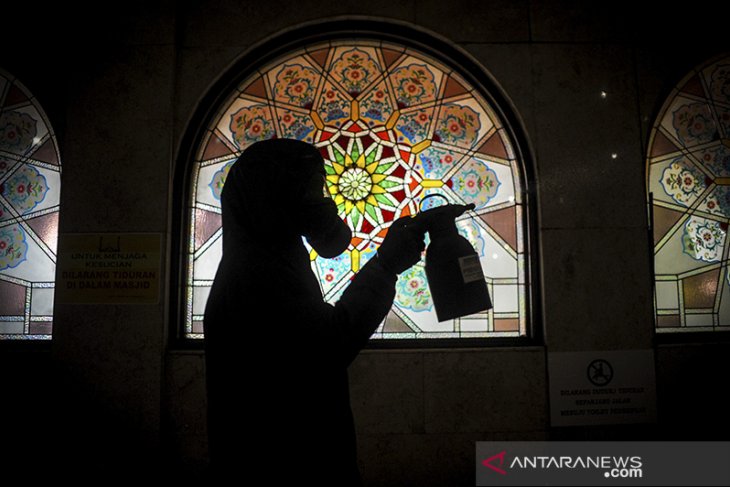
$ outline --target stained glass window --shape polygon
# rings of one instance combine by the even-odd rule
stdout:
[[[20,82],[4,72],[0,70],[0,339],[51,339],[52,330],[54,287],[61,168],[56,139],[46,116],[36,100]]]
[[[730,56],[694,70],[677,85],[660,112],[652,132],[648,153],[648,189],[652,202],[656,298],[656,322],[658,332],[730,330],[730,280],[727,237],[730,214]]]
[[[354,274],[373,256],[392,222],[402,216],[416,214],[425,196],[438,193],[452,202],[476,204],[476,211],[457,220],[460,231],[478,251],[495,308],[483,313],[438,323],[428,287],[422,261],[398,278],[395,303],[374,336],[378,338],[451,338],[525,335],[526,329],[526,305],[527,281],[521,164],[509,131],[480,88],[471,84],[459,70],[421,51],[390,43],[361,39],[316,43],[275,59],[241,82],[210,122],[198,146],[191,179],[189,240],[187,254],[185,337],[202,338],[202,320],[206,300],[222,252],[220,194],[229,168],[242,151],[256,141],[274,137],[299,139],[316,145],[325,159],[328,190],[354,234],[348,250],[335,259],[324,259],[311,252],[311,264],[326,300],[335,303]],[[430,198],[423,204],[424,208],[442,198]],[[273,198],[276,185],[272,180]]]

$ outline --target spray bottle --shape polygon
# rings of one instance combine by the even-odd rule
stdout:
[[[466,211],[475,209],[474,205],[447,204],[420,212],[414,218],[416,223],[423,226],[429,233],[430,242],[426,252],[426,275],[439,322],[491,309],[492,304],[487,288],[478,254],[466,238],[459,234],[454,220]]]

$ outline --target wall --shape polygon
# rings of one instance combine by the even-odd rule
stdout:
[[[729,424],[721,409],[707,408],[716,390],[708,371],[718,369],[729,342],[656,345],[652,330],[652,298],[644,187],[644,153],[650,125],[668,90],[687,70],[723,49],[721,21],[692,12],[635,12],[630,4],[608,3],[585,8],[583,2],[493,1],[322,1],[304,0],[274,8],[248,1],[133,2],[84,13],[63,6],[36,12],[17,4],[7,18],[38,17],[31,27],[16,21],[5,38],[19,40],[0,57],[0,66],[16,75],[39,97],[59,135],[63,165],[61,232],[155,232],[164,234],[166,273],[175,265],[172,186],[181,142],[196,107],[211,85],[254,43],[299,24],[333,16],[362,15],[406,22],[451,40],[478,60],[498,80],[525,126],[536,163],[537,229],[542,313],[534,317],[534,325],[544,331],[545,347],[364,351],[351,368],[351,385],[364,477],[372,485],[473,485],[473,441],[495,439],[602,438],[653,439],[719,439],[718,426]],[[206,464],[205,393],[202,352],[170,348],[170,298],[176,291],[167,279],[159,306],[56,305],[52,349],[3,354],[3,370],[31,370],[33,385],[15,374],[4,380],[11,402],[3,405],[2,417],[15,417],[27,409],[42,416],[41,422],[10,425],[11,454],[25,462],[28,451],[44,451],[42,458],[65,476],[108,474],[133,477],[145,468],[169,476],[171,466],[186,479],[200,475]],[[660,423],[639,428],[549,428],[546,352],[652,348],[656,348]]]

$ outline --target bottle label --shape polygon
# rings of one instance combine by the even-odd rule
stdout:
[[[468,283],[478,281],[482,281],[484,277],[480,261],[478,255],[471,255],[459,258],[459,263],[464,283]]]

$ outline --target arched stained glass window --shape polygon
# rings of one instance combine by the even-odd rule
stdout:
[[[458,68],[422,51],[393,43],[358,37],[311,44],[279,56],[244,77],[210,121],[195,151],[189,197],[190,222],[187,255],[185,337],[201,338],[204,307],[222,251],[220,195],[229,168],[242,151],[256,141],[273,137],[301,139],[318,147],[325,160],[328,188],[343,218],[354,231],[348,250],[335,259],[324,259],[311,252],[311,263],[326,301],[336,302],[352,276],[372,257],[394,219],[416,213],[425,195],[439,194],[454,202],[476,204],[476,211],[459,219],[458,227],[478,251],[495,308],[487,312],[438,323],[426,280],[423,261],[399,277],[394,306],[375,334],[376,338],[453,338],[525,335],[527,315],[527,273],[522,172],[511,133],[484,89],[469,80]],[[271,181],[271,195],[276,198],[276,181]],[[441,198],[430,198],[425,206]]]
[[[677,85],[660,112],[652,132],[648,152],[648,189],[652,202],[656,297],[656,323],[658,332],[730,330],[730,274],[728,270],[728,223],[730,216],[730,56],[694,70]]]
[[[61,169],[56,138],[45,114],[29,91],[17,80],[0,69],[0,339],[50,339],[52,334],[53,304]]]

